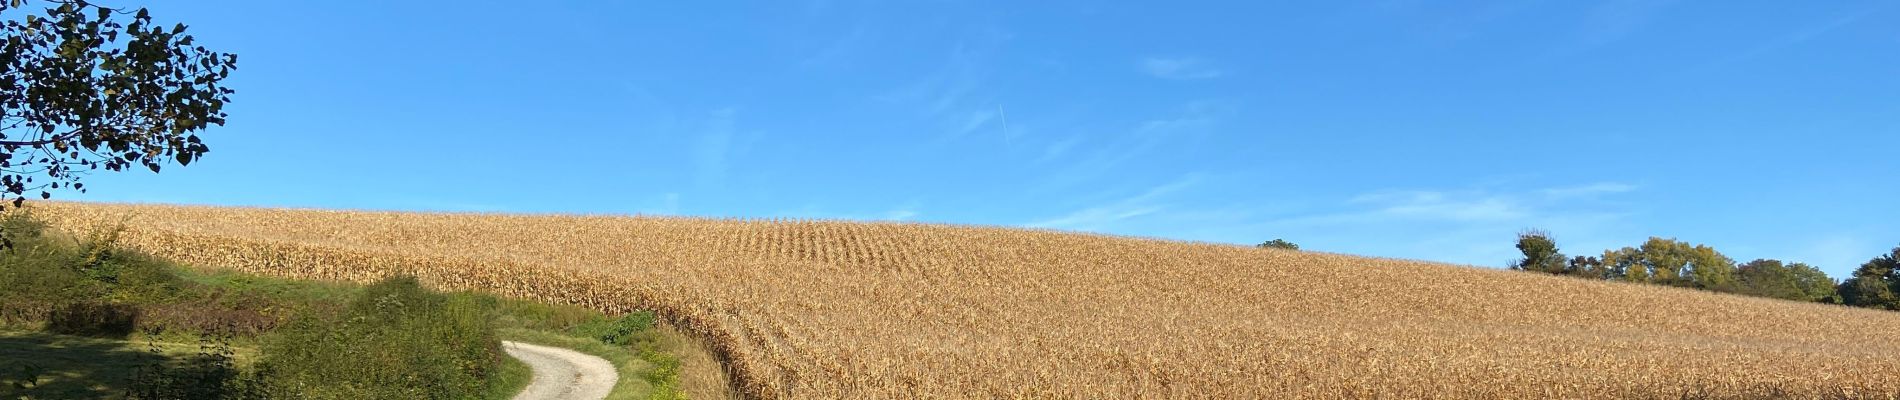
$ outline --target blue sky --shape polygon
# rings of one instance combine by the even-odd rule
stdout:
[[[212,152],[190,167],[92,177],[89,194],[63,193],[65,199],[338,208],[821,218],[1022,226],[1233,243],[1285,238],[1313,250],[1499,266],[1511,258],[1513,233],[1529,227],[1550,230],[1569,254],[1592,254],[1657,235],[1710,244],[1739,260],[1777,258],[1817,264],[1836,277],[1900,242],[1900,25],[1900,7],[1884,1],[1644,1],[1122,2],[1050,1],[789,2],[369,2],[192,1],[149,4],[158,20],[188,22],[202,44],[241,55],[229,125],[204,133]]]

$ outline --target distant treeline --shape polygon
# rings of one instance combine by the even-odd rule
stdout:
[[[1817,268],[1804,263],[1769,259],[1760,259],[1740,264],[1709,246],[1692,244],[1674,239],[1651,237],[1639,246],[1604,251],[1601,256],[1567,256],[1561,252],[1549,232],[1532,230],[1519,234],[1516,246],[1524,257],[1510,262],[1510,269],[1592,279],[1622,281],[1703,289],[1720,292],[1807,302],[1815,302],[1900,311],[1900,247],[1863,263],[1846,281],[1836,281]],[[1282,239],[1275,239],[1255,246],[1298,251],[1299,245]]]
[[[1720,292],[1801,301],[1828,303],[1900,311],[1900,247],[1864,263],[1847,280],[1838,282],[1815,267],[1802,263],[1768,259],[1759,259],[1740,264],[1710,247],[1666,238],[1652,237],[1639,246],[1604,251],[1601,256],[1565,256],[1547,232],[1534,230],[1519,234],[1516,246],[1524,257],[1511,262],[1510,269],[1594,279],[1613,280],[1694,288]]]

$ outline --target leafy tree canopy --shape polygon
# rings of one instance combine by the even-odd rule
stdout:
[[[1514,261],[1511,266],[1512,269],[1555,274],[1565,273],[1567,261],[1548,232],[1537,230],[1529,230],[1519,234],[1516,246],[1524,257]]]
[[[1900,247],[1896,247],[1888,254],[1872,259],[1857,269],[1850,278],[1843,282],[1838,289],[1843,303],[1855,306],[1900,310]]]
[[[1290,250],[1299,250],[1299,245],[1292,242],[1277,238],[1276,239],[1262,243],[1256,246],[1260,248],[1272,248]]]
[[[41,198],[51,198],[51,189],[87,190],[80,179],[95,170],[120,171],[138,165],[157,173],[164,164],[188,165],[209,150],[194,133],[226,121],[223,109],[233,91],[222,84],[235,67],[237,55],[212,51],[198,45],[183,24],[157,24],[145,8],[130,10],[105,7],[82,0],[54,0],[38,5],[26,0],[0,0],[0,114],[0,198],[17,207],[34,191]]]
[[[1827,301],[1835,297],[1835,282],[1817,268],[1801,263],[1784,263],[1780,260],[1766,259],[1758,259],[1741,265],[1736,268],[1737,284],[1737,292],[1748,295],[1777,298],[1800,301]]]
[[[1640,247],[1606,251],[1601,259],[1605,268],[1630,281],[1644,282],[1719,290],[1733,290],[1734,261],[1706,245],[1693,245],[1679,240],[1656,237],[1651,237]]]

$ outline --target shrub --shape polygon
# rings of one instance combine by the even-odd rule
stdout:
[[[287,393],[275,393],[267,382],[268,370],[240,371],[235,362],[235,352],[230,344],[231,334],[207,332],[200,334],[198,353],[182,363],[174,363],[164,357],[162,349],[154,342],[148,342],[148,350],[153,356],[152,361],[139,369],[128,386],[126,398],[136,400],[207,399],[241,400],[283,398]],[[148,337],[156,336],[158,332],[152,332]]]
[[[0,292],[0,303],[23,304],[29,303],[54,304],[79,300],[97,300],[104,294],[105,286],[89,279],[71,265],[77,258],[76,250],[70,243],[53,240],[45,235],[45,225],[27,212],[13,211],[0,216],[0,233],[11,243],[11,247],[0,249],[0,287],[7,288]]]
[[[124,338],[137,328],[143,313],[140,306],[176,298],[183,283],[167,264],[133,252],[120,251],[116,243],[121,228],[98,231],[80,242],[49,234],[43,223],[30,213],[15,211],[0,216],[0,228],[13,246],[0,251],[0,305],[0,318],[8,322],[43,322],[45,330],[55,333]]]
[[[1287,250],[1299,250],[1300,246],[1292,242],[1277,238],[1276,239],[1262,243],[1255,246],[1261,248],[1273,248]]]
[[[53,333],[88,336],[118,338],[122,339],[130,335],[137,327],[140,311],[136,306],[123,304],[84,302],[72,302],[52,308],[48,316],[45,330]]]
[[[500,347],[491,324],[492,316],[471,296],[451,296],[424,290],[413,277],[396,277],[369,286],[340,313],[311,312],[293,320],[265,343],[259,367],[271,370],[272,386],[317,399],[394,398],[416,399],[455,399],[481,396],[500,359]]]
[[[598,339],[604,343],[625,346],[634,342],[638,335],[653,328],[655,321],[655,314],[650,311],[637,311],[615,319],[600,318],[572,328],[575,334]]]

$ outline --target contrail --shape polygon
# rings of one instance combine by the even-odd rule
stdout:
[[[1007,118],[1002,105],[998,104],[998,113],[1001,124],[1002,135],[1005,140],[1006,147],[1013,147],[1012,139],[1008,131]]]

